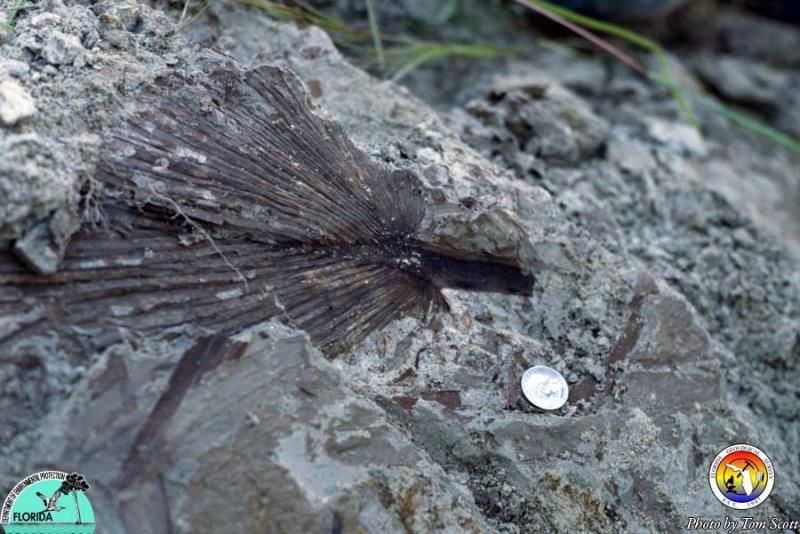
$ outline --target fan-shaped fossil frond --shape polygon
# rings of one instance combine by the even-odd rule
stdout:
[[[262,67],[244,73],[219,66],[199,82],[168,77],[137,102],[102,151],[96,177],[103,187],[98,206],[107,222],[103,227],[87,225],[72,239],[59,272],[52,276],[32,275],[7,254],[0,255],[0,317],[17,326],[0,335],[0,349],[8,350],[32,328],[59,328],[74,337],[89,336],[100,345],[113,341],[124,328],[143,332],[191,322],[227,334],[273,317],[308,331],[315,343],[331,356],[359,341],[369,332],[402,315],[446,307],[440,288],[450,288],[530,294],[532,281],[513,261],[443,249],[415,237],[426,208],[416,179],[410,172],[386,170],[356,148],[337,123],[323,120],[311,111],[304,88],[293,74],[280,68]]]

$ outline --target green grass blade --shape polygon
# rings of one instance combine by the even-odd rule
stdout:
[[[475,59],[487,59],[522,53],[518,48],[456,43],[444,43],[420,41],[409,37],[379,34],[374,6],[367,8],[373,13],[369,31],[354,28],[326,14],[310,5],[304,0],[291,0],[293,5],[267,0],[232,0],[242,4],[261,9],[273,18],[305,25],[315,25],[331,34],[338,44],[349,44],[358,47],[370,42],[376,46],[376,35],[381,43],[381,53],[376,47],[374,53],[379,67],[392,70],[391,65],[398,65],[391,80],[398,81],[423,64],[449,57],[463,57]],[[686,117],[697,127],[696,122],[684,100],[684,90],[671,78],[666,54],[660,45],[649,39],[624,28],[587,17],[541,0],[515,0],[519,3],[542,14],[554,14],[553,20],[563,19],[568,22],[570,30],[576,24],[624,39],[654,53],[658,59],[661,71],[657,73],[649,73],[634,60],[643,74],[652,80],[665,86],[671,93]],[[800,141],[743,114],[726,107],[712,99],[688,92],[688,96],[702,105],[710,107],[723,117],[800,155]],[[617,57],[625,54],[608,42],[604,48]],[[383,42],[394,43],[391,47],[383,49]]]
[[[621,38],[652,52],[658,59],[661,73],[647,73],[648,78],[661,84],[668,89],[687,120],[699,130],[699,124],[685,101],[686,93],[695,101],[711,109],[724,118],[779,145],[784,147],[796,154],[800,154],[800,141],[784,133],[742,113],[734,110],[709,97],[689,93],[675,82],[671,76],[666,53],[658,43],[646,37],[616,25],[591,18],[542,0],[516,0],[520,3],[540,13],[547,11],[568,21],[586,28]],[[602,47],[608,50],[613,45]],[[621,59],[620,55],[609,51]]]
[[[292,6],[268,0],[235,0],[237,3],[261,9],[270,16],[276,19],[317,26],[329,33],[338,45],[348,44],[357,50],[371,41],[374,48],[374,57],[381,72],[394,71],[393,80],[397,81],[423,64],[448,57],[457,56],[475,59],[484,59],[522,53],[517,48],[461,43],[446,43],[422,41],[407,37],[381,34],[378,27],[377,16],[372,0],[368,0],[368,9],[370,20],[370,30],[359,30],[321,12],[303,0],[292,0]],[[386,48],[382,47],[384,42],[393,44]]]
[[[233,0],[240,4],[260,9],[269,16],[278,20],[292,22],[301,25],[311,25],[319,27],[330,34],[338,44],[367,41],[372,38],[371,32],[354,28],[327,15],[300,0],[294,0],[293,5],[289,5],[268,0]]]
[[[610,53],[635,70],[644,75],[646,71],[645,67],[640,63],[624,52],[607,41],[600,38],[582,26],[572,22],[555,13],[552,13],[546,9],[526,0],[515,0],[520,4],[533,10],[574,32],[583,38]]]
[[[403,78],[415,69],[428,62],[432,61],[441,57],[441,53],[434,50],[428,50],[420,53],[406,64],[397,70],[397,71],[391,78],[392,82],[396,82]]]
[[[12,4],[6,11],[6,23],[0,23],[0,27],[2,27],[14,33],[14,21],[22,5],[24,0],[14,0]]]
[[[732,109],[724,105],[717,100],[708,96],[687,92],[689,96],[702,105],[711,109],[721,116],[741,127],[768,139],[773,142],[788,149],[796,154],[800,155],[800,140],[795,138],[767,125],[762,122],[743,113]],[[675,84],[673,81],[665,78],[658,74],[654,73],[649,75],[650,79],[668,87]]]
[[[768,139],[773,142],[786,148],[800,156],[800,140],[792,137],[782,132],[744,114],[725,106],[713,99],[706,97],[700,97],[699,102],[709,107],[722,116],[744,128],[754,132]]]
[[[652,51],[663,51],[661,47],[655,41],[620,26],[593,18],[542,0],[522,0],[528,4],[532,4],[540,8],[548,11],[589,29],[617,36]]]
[[[366,5],[368,13],[369,25],[373,38],[376,57],[380,72],[384,72],[386,65],[383,47],[380,33],[377,18],[377,14],[374,5],[373,0],[366,0]]]
[[[187,12],[189,3],[187,0],[180,18],[178,23],[174,31],[176,33],[181,31],[182,29],[191,24],[198,19],[208,10],[215,0],[207,0],[201,7],[191,18],[184,20],[186,12]]]
[[[398,58],[411,58],[406,64],[399,68],[391,78],[395,82],[401,79],[415,69],[426,63],[448,57],[460,57],[474,59],[491,59],[503,56],[522,54],[521,50],[516,48],[460,43],[449,43],[424,42],[406,47],[396,47],[392,52],[392,57],[396,54]]]
[[[618,37],[641,47],[653,53],[657,58],[662,71],[662,75],[671,80],[671,75],[665,51],[659,44],[648,38],[619,26],[592,18],[542,0],[517,0],[517,2],[539,12],[545,11],[582,27]],[[677,84],[671,84],[670,89],[673,98],[688,122],[699,129],[699,124],[686,102],[681,89]],[[611,52],[612,45],[604,41],[602,45],[596,41],[603,41],[594,35],[590,40],[609,51],[627,64],[635,68],[626,58],[627,56]],[[584,33],[578,32],[585,37]],[[567,26],[574,31],[574,28]]]

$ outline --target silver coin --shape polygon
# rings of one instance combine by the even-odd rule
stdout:
[[[539,408],[545,410],[554,410],[559,408],[565,404],[568,398],[568,384],[561,374],[557,371],[549,367],[543,366],[534,366],[525,371],[521,379],[521,385],[522,391],[525,397],[530,403]]]

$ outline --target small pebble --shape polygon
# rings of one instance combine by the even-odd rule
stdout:
[[[29,69],[29,65],[22,61],[7,59],[9,60],[0,61],[0,79],[11,77],[20,77],[28,73]]]
[[[0,83],[0,122],[5,126],[13,126],[19,121],[23,119],[34,115],[37,111],[33,99],[21,84],[13,80],[7,80]]]
[[[48,38],[42,51],[42,56],[47,62],[53,65],[68,65],[73,63],[82,49],[82,45],[77,37],[57,31],[53,31]]]
[[[113,46],[119,48],[126,48],[129,44],[129,38],[128,33],[122,20],[109,11],[100,16],[100,24],[98,29],[101,38]]]
[[[16,241],[12,250],[17,257],[30,268],[39,274],[48,275],[55,273],[61,258],[57,249],[52,242],[52,235],[48,227],[48,222],[41,222],[29,230],[23,237]]]
[[[35,15],[31,17],[30,22],[30,26],[37,29],[52,26],[59,22],[60,18],[59,16],[53,13],[41,13]]]

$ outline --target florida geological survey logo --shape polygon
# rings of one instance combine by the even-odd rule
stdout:
[[[741,510],[755,507],[762,503],[771,493],[774,483],[774,469],[772,463],[766,454],[758,448],[747,444],[738,444],[727,447],[717,455],[711,465],[709,473],[709,482],[713,493],[720,502],[728,507]]]
[[[82,475],[75,473],[69,474],[57,471],[46,471],[30,475],[17,484],[6,499],[0,512],[0,523],[7,534],[51,533],[56,534],[92,534],[95,529],[95,521],[92,507],[85,494],[89,489],[89,485]]]

